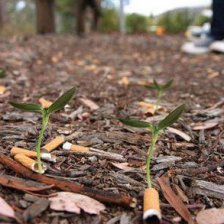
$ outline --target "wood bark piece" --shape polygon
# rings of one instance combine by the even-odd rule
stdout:
[[[164,196],[166,199],[175,210],[180,214],[182,218],[190,224],[194,224],[194,222],[190,213],[188,209],[182,201],[179,196],[176,195],[172,189],[168,184],[167,182],[167,178],[163,176],[157,179],[157,180],[163,192]]]
[[[55,185],[50,185],[40,184],[39,182],[33,181],[28,181],[24,179],[7,175],[0,175],[0,185],[6,186],[7,187],[12,188],[23,191],[29,191],[34,192],[46,190],[50,189]]]
[[[35,173],[34,173],[19,163],[2,154],[0,154],[0,163],[1,163],[9,168],[18,174],[19,174],[27,178],[47,184],[54,185],[55,188],[65,191],[69,191],[71,192],[83,194],[91,197],[102,202],[110,204],[110,203],[120,205],[127,207],[135,207],[136,205],[136,199],[133,198],[127,195],[120,194],[116,194],[109,192],[97,190],[81,185],[72,182],[59,180]]]
[[[50,203],[50,201],[48,199],[42,198],[40,199],[39,199],[30,206],[24,211],[23,216],[25,222],[31,221],[31,220],[39,215],[47,209]]]
[[[224,185],[218,185],[214,183],[201,180],[195,180],[193,183],[193,193],[201,195],[205,195],[216,198],[224,200]]]

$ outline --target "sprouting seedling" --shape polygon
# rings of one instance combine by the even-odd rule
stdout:
[[[40,105],[38,104],[34,104],[30,103],[26,104],[22,103],[10,102],[10,104],[16,108],[26,111],[30,112],[41,113],[42,115],[42,124],[37,143],[36,148],[37,155],[38,171],[40,173],[44,172],[43,171],[41,159],[41,146],[45,130],[46,130],[50,115],[61,109],[71,100],[75,93],[75,88],[72,88],[66,92],[54,102],[52,104],[49,108],[44,108]]]
[[[158,107],[160,103],[161,98],[165,91],[172,85],[173,81],[174,80],[170,80],[168,81],[164,84],[159,84],[154,78],[153,80],[153,84],[149,86],[146,86],[146,88],[156,90],[157,94],[156,107],[155,111],[157,111]]]
[[[5,78],[6,74],[5,70],[1,68],[0,69],[0,78]]]
[[[159,135],[160,132],[171,125],[176,122],[183,112],[185,108],[185,106],[184,104],[178,107],[170,113],[162,120],[156,124],[151,124],[147,122],[137,120],[127,119],[119,119],[123,124],[134,127],[139,128],[146,128],[150,129],[151,133],[151,143],[148,150],[147,154],[146,165],[146,176],[148,187],[150,188],[152,187],[152,183],[150,173],[150,165],[152,157],[155,147],[155,145],[158,139]]]

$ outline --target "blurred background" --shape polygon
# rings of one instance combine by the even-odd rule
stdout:
[[[132,34],[137,33],[148,33],[152,32],[162,36],[165,33],[182,33],[187,31],[187,35],[191,35],[196,36],[209,30],[209,21],[211,16],[210,5],[212,0],[158,0],[154,1],[144,0],[101,0],[103,1],[98,1],[101,9],[100,21],[98,27],[98,31],[105,33],[119,32]],[[40,11],[44,11],[46,7],[51,7],[53,11],[54,24],[50,20],[53,18],[46,18],[41,22],[53,27],[50,31],[60,33],[74,33],[77,20],[77,0],[51,0],[47,1],[52,5],[44,5],[45,0],[7,0],[9,1],[0,0],[0,37],[3,38],[16,35],[27,35],[42,32],[38,32],[37,18],[39,13],[39,17],[43,17]],[[91,32],[91,23],[93,15],[91,10],[87,10],[85,17],[85,32]],[[38,6],[42,10],[37,10],[37,4],[43,4]]]

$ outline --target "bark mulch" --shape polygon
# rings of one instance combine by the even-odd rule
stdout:
[[[194,218],[204,208],[223,207],[224,191],[224,127],[224,78],[223,55],[217,54],[210,54],[199,56],[191,56],[181,53],[179,49],[184,40],[183,36],[169,36],[159,37],[148,35],[121,36],[114,34],[112,35],[92,35],[83,40],[71,35],[60,35],[38,36],[11,39],[0,43],[0,67],[6,71],[6,77],[0,80],[0,84],[6,87],[6,92],[0,95],[0,153],[10,157],[10,148],[17,146],[34,150],[41,120],[38,114],[29,113],[16,110],[9,105],[9,101],[28,102],[38,102],[40,96],[52,101],[65,91],[74,86],[77,90],[76,96],[65,109],[52,115],[44,140],[43,144],[59,135],[67,136],[77,133],[71,142],[80,145],[122,155],[124,159],[117,161],[99,154],[79,155],[64,152],[61,146],[54,151],[58,159],[56,163],[48,163],[48,168],[46,176],[60,180],[71,181],[101,192],[108,191],[114,194],[124,194],[137,199],[137,204],[136,208],[128,208],[110,203],[105,203],[107,209],[99,215],[89,215],[83,211],[80,215],[66,212],[57,212],[49,209],[48,195],[61,191],[53,187],[37,193],[25,192],[0,185],[0,196],[8,202],[16,212],[18,219],[31,223],[50,223],[54,224],[81,223],[118,223],[123,224],[142,223],[142,199],[146,181],[144,167],[146,154],[150,141],[150,135],[146,130],[130,128],[121,124],[116,118],[129,117],[155,122],[164,117],[166,113],[182,103],[186,104],[187,108],[181,119],[171,127],[186,134],[188,138],[179,133],[175,134],[173,130],[166,130],[161,134],[157,144],[152,165],[152,172],[154,183],[160,194],[163,223],[187,223],[165,198],[157,178],[165,176],[168,184],[179,198],[183,201]],[[174,80],[172,87],[166,92],[161,102],[162,109],[153,116],[149,111],[143,109],[137,104],[141,101],[150,102],[155,102],[155,92],[146,89],[144,85],[152,83],[153,78],[162,83],[170,79]],[[0,163],[0,173],[18,177],[23,177]],[[82,98],[92,100],[99,108],[93,108]],[[32,214],[31,210],[38,210],[40,215]],[[1,218],[6,222],[12,221]]]

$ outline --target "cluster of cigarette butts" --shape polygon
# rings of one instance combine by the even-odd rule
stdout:
[[[52,140],[41,148],[41,159],[45,161],[52,162],[56,162],[56,156],[50,153],[54,150],[63,144],[62,148],[69,151],[73,152],[82,153],[87,153],[93,150],[95,150],[92,148],[90,148],[78,145],[72,144],[65,140],[67,139],[63,136],[57,136]],[[156,221],[153,223],[160,223],[161,217],[160,207],[159,202],[159,196],[158,191],[153,188],[147,188],[144,193],[144,209],[143,218],[146,223],[151,223],[152,220]],[[37,153],[34,151],[17,147],[13,147],[11,150],[11,155],[16,161],[20,163],[24,166],[33,171],[39,173],[38,168],[37,161],[35,160],[37,157]],[[47,169],[47,168],[46,164],[43,164],[43,172],[44,174]],[[102,150],[99,150],[95,149],[97,152]],[[116,155],[114,154],[114,156],[118,156]]]
[[[65,142],[66,140],[64,136],[57,136],[52,140],[44,146],[42,147],[41,152],[41,159],[45,161],[54,162],[56,162],[56,156],[50,153],[54,150],[63,144],[63,149],[68,150],[79,153],[88,152],[89,148],[77,145],[74,145],[68,142]],[[38,168],[37,161],[35,160],[37,157],[37,152],[26,149],[17,147],[13,147],[10,152],[12,157],[24,166],[33,171],[39,173]],[[42,175],[47,169],[47,168],[46,164],[43,164],[43,168]]]

